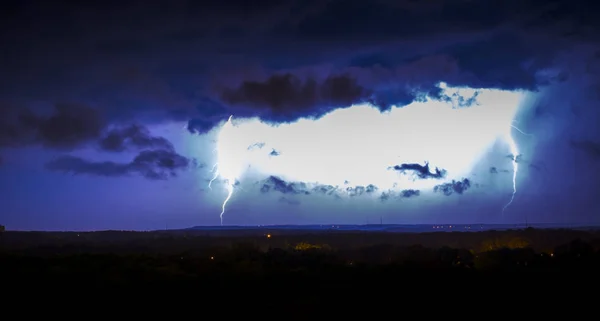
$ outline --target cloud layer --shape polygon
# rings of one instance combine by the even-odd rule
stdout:
[[[48,110],[35,112],[30,109],[17,108],[13,106],[5,107],[1,110],[4,117],[0,121],[0,148],[15,148],[31,146],[39,146],[56,150],[60,152],[66,152],[82,148],[94,148],[102,152],[117,153],[129,151],[140,152],[130,163],[118,163],[110,161],[102,161],[88,160],[73,156],[61,156],[47,163],[45,167],[49,170],[110,177],[125,176],[136,172],[148,179],[166,179],[176,175],[176,172],[188,168],[192,161],[176,153],[172,144],[163,137],[152,136],[147,128],[138,124],[120,125],[110,124],[100,110],[83,105],[71,104],[57,104]]]
[[[295,0],[267,1],[254,4],[252,9],[236,2],[226,5],[211,0],[200,6],[187,1],[165,4],[163,11],[131,2],[121,3],[118,10],[105,3],[99,8],[76,4],[66,13],[60,7],[39,3],[33,7],[14,4],[10,16],[2,22],[13,34],[3,33],[0,39],[10,45],[2,54],[7,63],[0,87],[4,97],[52,100],[93,101],[104,109],[110,119],[189,120],[190,131],[204,133],[232,113],[245,117],[255,115],[274,121],[289,121],[304,116],[319,116],[335,108],[366,102],[385,109],[392,105],[408,104],[424,93],[435,94],[437,82],[443,80],[455,86],[508,89],[534,89],[542,85],[567,79],[568,71],[561,68],[556,59],[560,53],[574,49],[574,45],[593,41],[598,26],[596,13],[581,1],[546,1],[528,0],[508,5],[500,0],[483,3],[463,0],[424,2],[378,0],[367,3],[357,0],[299,1]],[[40,11],[57,17],[53,24],[27,29]],[[45,57],[37,56],[14,37],[28,38]],[[84,22],[86,42],[79,42]],[[45,30],[43,38],[36,30]]]

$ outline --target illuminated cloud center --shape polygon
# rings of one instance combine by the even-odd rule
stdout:
[[[228,182],[230,190],[237,179],[242,182],[245,174],[251,171],[268,177],[272,175],[291,182],[304,182],[310,184],[365,186],[373,184],[381,190],[430,189],[443,182],[468,177],[472,168],[496,140],[500,139],[506,143],[507,153],[516,152],[516,146],[511,137],[511,123],[521,100],[522,92],[461,88],[444,88],[445,94],[452,99],[417,102],[382,113],[374,107],[367,104],[336,110],[317,120],[302,119],[297,122],[275,126],[264,123],[255,118],[247,119],[230,118],[220,131],[217,145],[219,178]],[[446,171],[445,179],[419,178],[414,172],[393,170],[393,166],[404,164],[427,164],[433,173],[437,167]],[[457,107],[457,99],[467,99],[475,95],[477,102],[467,107]]]

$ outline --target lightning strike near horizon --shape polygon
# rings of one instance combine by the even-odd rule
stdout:
[[[234,186],[228,181],[230,180],[226,180],[225,184],[228,192],[227,196],[222,205],[222,210],[220,214],[220,217],[221,225],[223,225],[223,216],[225,212],[225,208],[227,203],[230,199],[233,193]],[[215,163],[212,168],[211,172],[215,173],[214,174],[214,175],[210,181],[209,180],[208,188],[212,190],[211,186],[213,181],[215,181],[219,176],[218,163]]]
[[[508,203],[506,203],[502,210],[503,217],[506,209],[513,203],[515,196],[517,192],[517,186],[516,181],[519,167],[518,163],[518,159],[520,155],[519,149],[511,133],[509,133],[504,137],[508,143],[511,154],[511,160],[513,168],[512,183],[513,191],[510,199]],[[526,136],[534,136],[531,134],[525,132],[513,124],[511,124],[511,128],[522,134]]]
[[[233,151],[230,145],[221,145],[229,140],[225,139],[221,139],[221,136],[227,136],[231,128],[233,127],[232,120],[233,115],[231,115],[225,124],[224,124],[219,136],[220,136],[216,148],[218,156],[218,161],[213,168],[215,174],[209,185],[220,176],[222,176],[226,185],[227,195],[221,206],[220,221],[221,225],[223,225],[223,217],[225,213],[227,204],[233,195],[235,182],[241,172],[241,168],[234,172],[235,167],[228,166],[222,171],[220,164],[228,164],[235,155],[235,143]]]
[[[516,143],[514,139],[510,133],[508,133],[505,138],[509,146],[511,154],[511,160],[513,168],[512,183],[512,187],[513,191],[510,199],[504,206],[502,210],[502,214],[504,218],[504,213],[507,208],[511,205],[517,192],[517,187],[516,180],[518,172],[519,167],[518,165],[517,158],[519,155],[519,151]],[[515,127],[511,125],[511,129]]]
[[[223,216],[225,212],[226,206],[228,202],[231,198],[234,190],[234,188],[233,184],[228,181],[226,183],[228,193],[226,198],[223,202],[222,206],[222,210],[220,214],[220,220],[222,226],[223,224]]]

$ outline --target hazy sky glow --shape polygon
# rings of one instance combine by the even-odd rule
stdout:
[[[13,1],[0,11],[0,199],[0,223],[9,229],[34,230],[157,229],[209,225],[330,224],[415,223],[600,223],[600,203],[596,200],[600,179],[600,49],[598,40],[600,15],[593,2],[578,0],[467,1],[323,0],[240,1],[236,0],[112,2],[94,0],[70,5],[43,1]]]

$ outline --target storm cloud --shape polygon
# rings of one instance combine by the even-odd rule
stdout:
[[[301,117],[317,117],[336,107],[346,107],[354,103],[368,101],[384,109],[390,106],[407,104],[427,93],[435,96],[435,84],[442,80],[453,86],[514,89],[534,89],[549,82],[564,81],[566,73],[548,73],[549,68],[560,69],[556,57],[577,43],[593,41],[600,19],[588,2],[578,1],[544,1],[528,0],[510,4],[497,0],[482,3],[460,0],[430,2],[337,0],[319,1],[260,1],[249,6],[234,1],[225,6],[219,1],[204,1],[201,6],[184,0],[164,3],[164,10],[125,1],[118,6],[110,5],[71,4],[69,12],[39,1],[33,6],[14,4],[2,20],[3,29],[13,31],[0,33],[0,40],[7,45],[1,54],[6,64],[0,83],[0,96],[24,102],[31,98],[53,102],[62,99],[82,103],[92,100],[101,106],[109,119],[143,119],[147,121],[187,120],[191,132],[205,133],[230,114],[257,115],[272,121],[291,121]],[[44,37],[38,30],[42,25],[32,23],[39,11],[56,17],[53,24],[44,26]],[[44,57],[34,55],[15,35],[36,44],[36,52],[45,52]],[[77,42],[84,22],[88,44]]]
[[[163,180],[177,176],[177,172],[187,169],[191,164],[189,159],[170,151],[158,150],[147,150],[141,152],[131,161],[127,163],[121,163],[110,161],[92,161],[74,156],[62,156],[47,163],[46,166],[47,170],[76,174],[83,174],[108,177],[117,177],[128,176],[132,174],[138,174],[150,180]]]

